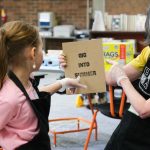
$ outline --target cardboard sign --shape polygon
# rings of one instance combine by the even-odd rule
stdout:
[[[63,43],[63,52],[66,56],[67,60],[67,66],[65,70],[65,77],[74,78],[78,78],[76,77],[80,76],[80,83],[87,85],[88,88],[87,89],[83,89],[81,88],[76,90],[76,94],[81,94],[90,93],[105,92],[106,90],[105,76],[104,67],[103,53],[102,46],[102,42],[100,39],[96,40],[98,39],[94,40],[88,40],[75,42]]]

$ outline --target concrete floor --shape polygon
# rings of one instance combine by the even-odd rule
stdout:
[[[66,117],[82,117],[86,119],[91,120],[92,116],[91,111],[88,109],[84,107],[77,108],[75,105],[77,95],[63,95],[55,94],[53,95],[52,96],[51,105],[51,109],[49,117],[49,119],[63,118]],[[120,121],[120,120],[110,118],[105,116],[99,112],[97,116],[98,132],[98,141],[95,141],[94,136],[94,131],[92,134],[88,148],[88,150],[104,150],[104,148],[112,133]],[[83,150],[84,145],[87,134],[88,131],[82,131],[84,132],[73,133],[69,133],[57,136],[57,145],[58,146],[54,147],[53,142],[53,135],[50,134],[52,150]],[[72,122],[66,123],[67,122],[51,123],[49,128],[59,131],[76,128],[76,126],[75,122],[70,121]],[[47,72],[47,71],[41,72],[48,75],[45,78],[40,81],[40,85],[46,85],[55,82],[55,80],[59,77],[61,73],[55,72]],[[86,124],[81,124],[81,126],[85,127],[88,125]]]
[[[67,117],[79,117],[79,116],[89,120],[92,118],[91,111],[84,107],[76,108],[75,103],[77,95],[64,95],[54,94],[52,97],[51,110],[49,118],[51,119]],[[94,136],[94,131],[92,134],[88,148],[88,150],[103,150],[110,136],[120,121],[120,120],[110,118],[105,116],[99,112],[97,116],[98,130],[98,141],[95,141]],[[54,147],[53,142],[53,137],[54,136],[50,135],[51,139],[52,150],[83,150],[84,145],[87,134],[87,130],[82,132],[74,133],[69,133],[57,136],[57,145],[58,146]],[[68,123],[64,122],[54,123],[50,123],[50,128],[58,131],[68,129],[72,129],[76,127],[76,123],[72,121]],[[87,126],[87,124],[82,124],[83,128]]]

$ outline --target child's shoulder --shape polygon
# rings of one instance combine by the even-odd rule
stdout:
[[[0,91],[0,101],[8,102],[8,103],[12,105],[16,105],[25,98],[23,94],[20,90],[11,79],[7,78],[4,83],[2,89]]]

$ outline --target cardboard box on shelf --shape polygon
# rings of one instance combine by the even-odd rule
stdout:
[[[104,60],[105,70],[107,71],[111,68],[111,64],[109,64],[105,61],[107,60],[111,60],[119,62],[118,63],[123,65],[129,63],[134,57],[134,50],[135,52],[134,48],[135,48],[134,44],[136,44],[131,40],[131,41],[129,40],[125,42],[114,42],[116,41],[110,42],[103,42],[103,46]]]

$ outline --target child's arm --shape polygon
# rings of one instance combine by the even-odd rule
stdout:
[[[53,84],[42,87],[39,88],[40,91],[43,91],[48,92],[52,94],[56,92],[62,88],[74,88],[72,89],[73,91],[71,92],[75,92],[74,91],[73,89],[80,88],[88,88],[84,85],[79,83],[79,78],[75,79],[69,78],[65,78],[57,81]]]
[[[56,92],[63,87],[61,85],[59,82],[55,82],[55,83],[45,86],[39,87],[39,91],[44,91],[52,94]]]
[[[6,124],[10,121],[15,113],[14,109],[15,111],[16,109],[12,108],[14,107],[9,103],[2,100],[0,100],[0,116],[1,114],[0,119],[0,130],[4,128]],[[2,96],[1,98],[3,98]]]

